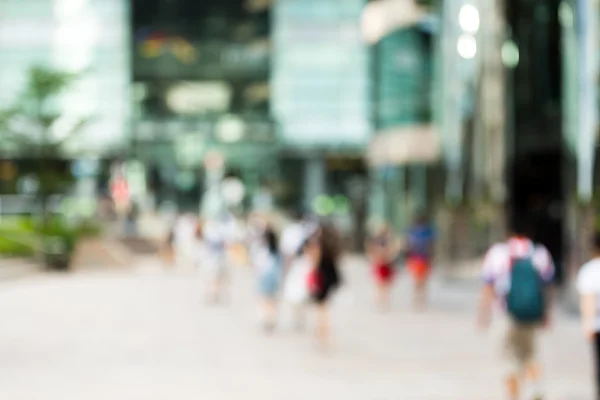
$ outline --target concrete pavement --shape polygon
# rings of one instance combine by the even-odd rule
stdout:
[[[24,278],[40,272],[44,269],[41,265],[30,260],[15,258],[4,258],[0,257],[0,281],[5,280],[10,280]]]
[[[333,312],[335,348],[327,354],[317,351],[311,335],[294,333],[284,325],[271,337],[263,335],[257,327],[252,273],[248,270],[236,269],[233,281],[233,294],[229,306],[211,307],[204,304],[201,277],[191,271],[163,272],[157,261],[148,259],[136,267],[134,272],[114,271],[108,272],[94,271],[66,276],[35,276],[30,279],[0,283],[0,399],[5,400],[143,400],[199,399],[206,400],[301,400],[310,399],[385,400],[489,400],[502,399],[499,381],[501,370],[492,333],[484,336],[475,330],[473,320],[477,285],[466,283],[443,285],[438,281],[433,283],[432,311],[417,315],[409,310],[409,289],[406,277],[401,277],[396,289],[393,311],[385,316],[373,311],[371,283],[367,267],[356,259],[344,266],[345,285],[336,297]],[[558,314],[554,329],[544,336],[542,345],[550,400],[592,400],[589,360],[576,320]]]

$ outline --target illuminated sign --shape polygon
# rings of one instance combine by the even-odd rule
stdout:
[[[232,90],[229,85],[223,82],[188,82],[175,85],[166,93],[166,101],[169,108],[173,111],[179,114],[196,114],[211,111],[219,111],[224,112],[229,109],[232,97]]]
[[[141,78],[157,77],[180,79],[182,75],[193,79],[224,79],[230,76],[245,77],[268,76],[271,49],[268,41],[261,39],[249,44],[186,42],[190,47],[187,51],[193,50],[198,57],[182,60],[180,56],[176,56],[165,38],[165,42],[150,40],[146,54],[140,50],[134,53],[135,75]]]

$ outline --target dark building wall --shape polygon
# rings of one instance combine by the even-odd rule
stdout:
[[[223,112],[269,115],[268,95],[259,96],[262,100],[257,100],[253,93],[268,90],[270,62],[270,11],[250,12],[241,0],[205,0],[201,1],[185,0],[133,0],[133,79],[146,85],[147,96],[142,108],[146,114],[172,116],[172,111],[167,107],[165,99],[167,91],[180,81],[207,82],[221,81],[229,85],[233,97],[230,108]]]
[[[520,61],[515,69],[509,71],[509,103],[513,108],[513,131],[507,133],[513,136],[514,149],[511,153],[515,155],[509,164],[508,177],[510,181],[510,222],[526,219],[531,229],[533,238],[547,246],[551,252],[559,269],[557,278],[560,282],[563,278],[564,240],[563,212],[565,205],[563,175],[565,157],[562,137],[561,108],[561,76],[560,27],[558,19],[559,0],[508,0],[506,14],[512,39],[520,49]]]

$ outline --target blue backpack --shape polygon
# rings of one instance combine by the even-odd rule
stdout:
[[[518,323],[533,324],[542,322],[545,316],[545,305],[544,285],[537,269],[535,268],[532,255],[527,257],[512,260],[510,280],[510,289],[506,297],[507,310],[510,316]]]

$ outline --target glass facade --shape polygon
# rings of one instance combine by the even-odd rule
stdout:
[[[367,47],[362,42],[359,22],[365,0],[282,0],[274,4],[274,46],[272,68],[273,114],[280,124],[282,139],[288,145],[304,147],[325,147],[340,146],[361,147],[367,143],[370,131],[369,115],[370,111],[370,96]]]
[[[2,67],[0,71],[0,107],[10,106],[26,84],[26,72],[33,64],[47,64],[51,61],[53,25],[53,10],[51,0],[34,0],[26,2],[15,0],[0,1],[0,59]]]
[[[269,76],[271,51],[270,42],[270,8],[250,9],[240,0],[209,0],[198,2],[179,0],[168,2],[157,0],[133,0],[132,46],[134,89],[133,93],[134,107],[133,145],[136,156],[145,161],[156,178],[150,187],[159,203],[165,199],[175,200],[183,209],[197,207],[203,187],[203,159],[209,151],[219,151],[225,160],[227,172],[232,173],[243,180],[250,195],[257,187],[256,175],[264,176],[266,170],[275,170],[269,161],[275,160],[276,144],[269,106],[270,99]],[[182,174],[187,178],[193,177],[196,190],[189,185],[173,186],[169,184]]]
[[[57,69],[82,74],[74,86],[60,99],[58,107],[63,118],[56,125],[55,134],[60,136],[63,130],[69,129],[71,121],[90,117],[94,120],[87,125],[81,139],[74,143],[71,150],[89,150],[95,153],[101,153],[122,144],[126,136],[130,100],[129,96],[130,76],[128,25],[128,0],[33,0],[25,2],[17,0],[0,1],[0,58],[2,65],[0,72],[0,84],[3,89],[0,95],[0,107],[12,105],[26,85],[27,71],[34,65],[50,66]]]
[[[107,149],[123,146],[127,137],[130,108],[129,8],[127,0],[54,0],[54,15],[56,27],[53,37],[54,42],[53,59],[55,67],[81,73],[82,77],[76,86],[62,98],[62,110],[68,110],[67,118],[79,118],[92,117],[92,121],[88,126],[82,140],[76,146],[83,150],[92,137],[94,148]]]
[[[432,99],[431,101],[432,61],[431,40],[429,35],[416,28],[408,28],[395,31],[385,37],[377,44],[376,53],[377,76],[379,77],[377,84],[377,121],[378,129],[385,129],[397,126],[426,123],[431,122]]]

